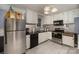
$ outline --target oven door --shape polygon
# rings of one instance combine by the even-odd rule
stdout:
[[[62,34],[61,33],[57,33],[56,36],[56,38],[61,39],[62,39]]]
[[[62,34],[58,33],[57,36],[58,39],[62,39]]]

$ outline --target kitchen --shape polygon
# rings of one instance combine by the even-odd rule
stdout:
[[[32,54],[38,53],[37,54],[41,53],[42,54],[43,52],[47,54],[48,53],[52,53],[52,54],[56,53],[58,53],[58,55],[60,52],[65,53],[63,52],[62,51],[63,48],[64,50],[63,46],[67,49],[73,49],[78,51],[75,53],[78,53],[79,45],[79,37],[78,39],[79,35],[78,36],[79,32],[79,28],[78,26],[79,16],[79,5],[77,4],[54,4],[56,5],[52,4],[53,5],[47,4],[39,4],[35,5],[29,4],[23,4],[23,5],[21,4],[17,5],[19,4],[16,4],[12,5],[0,5],[1,12],[2,10],[3,12],[0,17],[1,17],[0,22],[1,21],[5,22],[3,21],[7,19],[3,19],[5,18],[1,16],[6,16],[2,14],[8,13],[7,12],[8,10],[13,11],[13,10],[18,12],[21,13],[22,13],[24,21],[20,26],[18,25],[17,27],[19,28],[16,28],[21,30],[15,30],[18,31],[23,31],[20,29],[24,28],[24,34],[26,35],[22,35],[22,33],[18,33],[17,35],[18,37],[14,39],[12,39],[16,41],[11,41],[12,38],[9,38],[11,34],[7,32],[7,35],[5,29],[3,29],[7,26],[1,25],[4,26],[0,28],[0,34],[1,36],[0,41],[2,38],[1,44],[0,42],[1,46],[3,43],[3,45],[0,49],[3,48],[2,51],[5,55],[5,53],[9,54],[12,53],[10,54],[16,53],[16,54],[20,53],[24,53],[28,54],[32,52]],[[45,47],[43,45],[42,49],[44,50],[40,51],[41,47],[38,47],[44,44],[48,45],[50,45]],[[57,52],[57,50],[56,51],[58,44],[59,46],[63,47],[60,49],[58,47],[59,51]],[[49,51],[46,53],[46,50],[44,51],[45,48],[50,49],[52,50],[50,51]],[[37,50],[32,51],[32,49],[35,49],[36,48]],[[6,41],[6,34],[8,38],[7,39]],[[55,49],[56,52],[52,51],[53,50]],[[10,28],[6,28],[9,30],[10,30]],[[53,47],[55,45],[57,45],[57,46]],[[54,45],[52,45],[53,42]],[[15,34],[14,36],[16,36]],[[7,44],[7,48],[6,46]],[[18,23],[19,25],[19,22]],[[13,32],[13,29],[12,30]],[[6,43],[7,42],[9,43]],[[12,45],[13,44],[15,45]]]

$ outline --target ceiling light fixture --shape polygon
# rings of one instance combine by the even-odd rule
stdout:
[[[50,6],[46,6],[44,9],[44,14],[48,14],[53,13],[58,11],[58,9],[54,7]]]
[[[50,11],[50,6],[49,8],[48,6],[44,8],[44,11]]]
[[[49,12],[45,11],[44,14],[49,14]]]
[[[52,8],[51,12],[57,12],[59,10],[56,8]]]

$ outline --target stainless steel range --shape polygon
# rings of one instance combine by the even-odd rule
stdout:
[[[52,36],[52,37],[60,39],[62,39],[62,33],[65,31],[60,29],[61,28],[55,28],[55,31],[53,31]]]
[[[59,21],[54,21],[54,26],[55,30],[52,32],[52,36],[53,40],[54,41],[58,43],[62,43],[62,35],[64,31],[63,27],[64,23],[63,25],[63,20],[57,20]]]

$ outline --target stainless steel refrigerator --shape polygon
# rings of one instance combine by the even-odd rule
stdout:
[[[75,27],[75,33],[79,34],[79,17],[75,17],[74,19]]]
[[[16,19],[18,18],[15,18],[19,16],[16,16],[15,10],[14,12],[13,10],[10,6],[10,10],[7,12],[6,16],[7,14],[7,18],[5,15],[5,40],[4,44],[5,42],[4,49],[4,53],[14,54],[25,53],[25,49],[26,45],[24,44],[26,44],[26,40],[25,29],[25,18],[23,18],[23,20],[21,15],[20,17],[22,18]],[[12,13],[13,13],[13,14],[12,15]],[[19,15],[19,14],[18,13],[18,15]]]

